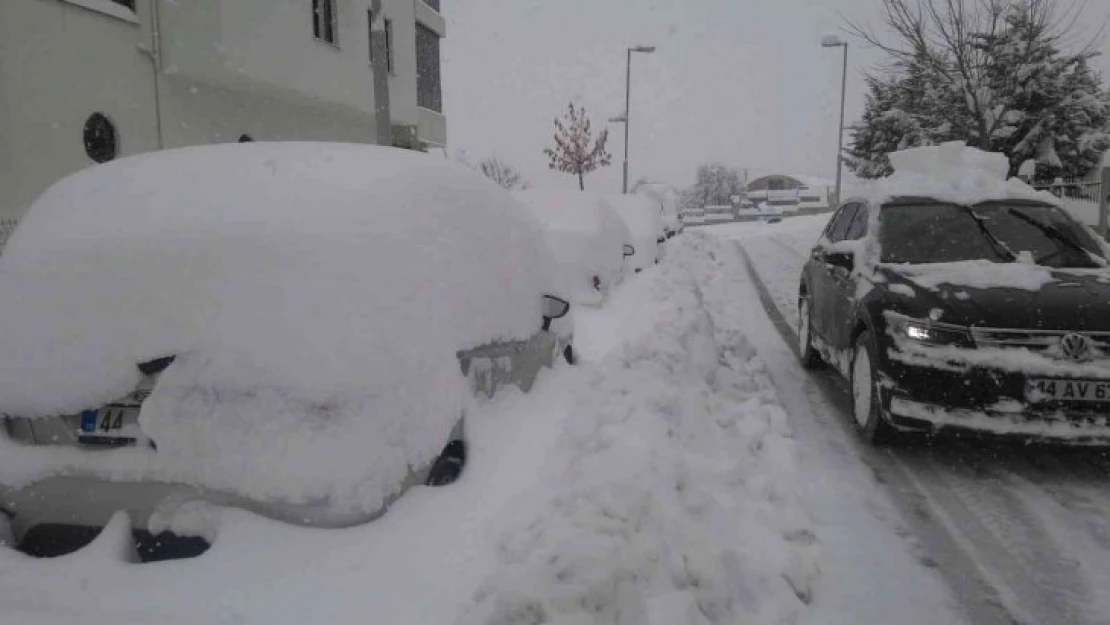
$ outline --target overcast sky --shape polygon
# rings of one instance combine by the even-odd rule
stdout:
[[[659,47],[653,55],[633,55],[630,180],[644,176],[682,186],[692,182],[697,163],[718,160],[756,173],[778,171],[834,178],[841,61],[841,50],[820,48],[822,35],[838,34],[850,40],[846,124],[858,118],[864,102],[863,72],[884,58],[843,32],[846,18],[879,26],[879,0],[442,0],[449,31],[443,47],[445,104],[451,153],[463,150],[472,162],[494,153],[519,168],[534,187],[575,186],[573,177],[549,170],[542,149],[552,143],[553,118],[563,113],[570,99],[585,106],[596,127],[609,127],[613,165],[587,177],[587,189],[619,192],[624,128],[606,120],[623,112],[626,47],[642,44]],[[1107,0],[1089,0],[1083,22],[1088,25],[1102,23],[1110,14]],[[1110,76],[1110,37],[1103,37],[1096,65],[1105,77]]]

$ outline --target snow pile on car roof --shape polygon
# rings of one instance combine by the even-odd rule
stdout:
[[[610,204],[596,195],[575,191],[524,190],[516,192],[515,196],[543,226],[545,237],[559,267],[560,288],[579,303],[600,304],[601,295],[592,285],[593,276],[599,276],[604,292],[620,282],[624,266],[623,245],[632,243],[632,237],[626,225]]]
[[[168,480],[299,502],[330,497],[335,505],[373,511],[399,484],[410,466],[419,466],[437,455],[470,397],[455,352],[499,339],[524,339],[540,329],[542,292],[550,286],[550,264],[538,225],[510,196],[467,169],[424,155],[368,145],[248,143],[180,149],[134,157],[84,170],[54,185],[34,204],[0,260],[0,413],[29,417],[48,416],[95,408],[130,392],[140,377],[135,363],[173,354],[178,355],[143,408],[140,423],[158,444],[157,454],[141,448],[97,455],[7,444],[0,454],[0,480],[11,483],[72,466],[118,478]]]
[[[460,622],[464,625],[522,625],[532,623],[790,623],[799,620],[820,578],[821,547],[799,497],[804,480],[787,417],[758,355],[745,337],[745,319],[735,311],[735,276],[722,270],[724,259],[736,253],[731,244],[701,232],[677,239],[652,281],[627,338],[598,365],[584,364],[592,383],[565,418],[558,446],[540,483],[546,486],[508,506],[499,539],[497,567],[475,593],[474,603]]]
[[[864,186],[865,194],[876,199],[878,204],[895,197],[921,197],[967,205],[993,200],[1020,199],[1060,205],[1059,199],[1049,193],[1036,190],[1018,178],[1006,178],[1010,165],[1004,154],[987,152],[968,146],[962,141],[953,141],[934,146],[913,148],[890,153],[889,158],[895,171],[892,175]]]
[[[644,269],[653,265],[658,257],[658,239],[662,232],[662,218],[659,205],[646,196],[638,195],[612,195],[604,198],[610,203],[627,225],[632,235],[635,253],[631,259],[633,268]]]

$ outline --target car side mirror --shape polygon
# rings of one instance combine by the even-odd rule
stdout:
[[[555,319],[563,317],[569,312],[570,306],[569,302],[560,298],[550,295],[543,295],[542,311],[543,323],[542,329],[546,331],[550,329],[551,322]]]
[[[842,268],[850,272],[854,269],[854,254],[850,252],[827,252],[825,255],[825,262],[830,266]]]
[[[635,250],[634,246],[628,244],[624,244],[622,249],[623,251],[623,256],[627,257],[635,255]]]

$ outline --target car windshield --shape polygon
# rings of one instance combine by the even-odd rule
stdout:
[[[970,206],[942,203],[914,203],[886,205],[881,209],[879,219],[879,238],[882,262],[918,264],[978,260],[997,262],[1029,261],[1039,265],[1056,268],[1091,268],[1105,266],[1105,259],[1098,245],[1080,225],[1060,209],[1046,205],[997,202],[989,202]]]

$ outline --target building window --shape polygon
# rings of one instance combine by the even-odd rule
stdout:
[[[442,113],[442,101],[440,59],[440,38],[436,33],[419,22],[416,27],[417,86],[417,100],[418,106]]]
[[[313,8],[313,28],[314,36],[319,40],[332,44],[337,44],[337,26],[336,17],[335,0],[313,0],[312,4]]]
[[[387,69],[390,74],[394,74],[393,41],[393,21],[385,18],[384,23],[385,46],[386,56],[386,63]]]
[[[114,3],[125,7],[134,12],[136,9],[135,4],[135,0],[110,0]]]
[[[440,0],[422,0],[426,5],[438,12],[440,11]]]
[[[107,117],[100,113],[92,113],[85,122],[83,132],[83,141],[86,154],[96,163],[102,163],[110,161],[117,157],[118,149],[118,139],[115,127]]]

